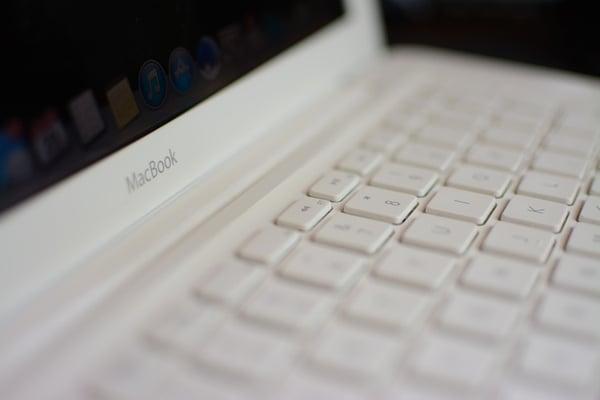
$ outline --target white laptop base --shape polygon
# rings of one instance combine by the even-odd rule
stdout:
[[[146,267],[37,358],[13,394],[20,398],[177,399],[419,399],[474,398],[523,399],[597,398],[600,392],[600,168],[598,157],[600,117],[600,84],[565,74],[445,54],[439,51],[402,50],[335,96],[356,98],[338,115],[234,201]]]

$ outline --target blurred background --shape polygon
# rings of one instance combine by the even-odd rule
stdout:
[[[548,66],[596,76],[600,76],[600,0],[578,1],[555,0],[381,0],[386,21],[388,40],[393,44],[423,44]]]

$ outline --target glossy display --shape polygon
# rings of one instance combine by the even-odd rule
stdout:
[[[4,11],[0,26],[0,43],[3,55],[0,67],[3,83],[3,95],[0,101],[0,211],[45,188],[149,133],[342,15],[342,2],[338,0],[236,1],[203,2],[198,0],[101,2],[37,1],[13,1],[3,5]]]

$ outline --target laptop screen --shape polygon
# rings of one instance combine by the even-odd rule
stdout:
[[[96,0],[75,2],[42,0],[24,1],[13,0],[2,5],[0,30],[2,93],[0,104],[0,212],[151,132],[304,38],[343,15],[342,0],[275,0],[235,1],[167,0],[110,2]]]

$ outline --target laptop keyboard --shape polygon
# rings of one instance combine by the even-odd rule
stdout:
[[[600,330],[600,172],[597,158],[599,115],[511,98],[496,99],[443,86],[426,89],[403,101],[385,120],[365,135],[355,148],[344,154],[294,202],[283,208],[271,225],[256,232],[213,267],[212,274],[190,286],[188,299],[152,319],[136,344],[111,361],[93,385],[95,395],[104,398],[220,398],[327,399],[381,398],[385,399],[484,398],[595,398],[599,390]]]

